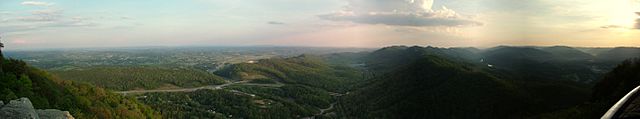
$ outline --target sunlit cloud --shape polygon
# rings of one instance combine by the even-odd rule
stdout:
[[[319,15],[320,18],[333,21],[347,21],[364,24],[381,24],[395,26],[447,26],[451,27],[464,26],[479,26],[484,24],[471,18],[471,17],[459,14],[455,11],[447,8],[443,6],[440,10],[433,10],[432,8],[433,0],[415,0],[405,1],[393,0],[381,1],[359,0],[349,0],[349,5],[344,7],[345,9],[332,13],[328,14]]]
[[[240,45],[252,44],[277,45],[282,43],[306,45],[339,46],[372,46],[379,47],[402,44],[425,44],[439,46],[475,45],[484,47],[507,44],[522,45],[601,45],[611,46],[631,44],[640,45],[637,39],[640,32],[640,17],[634,12],[640,12],[640,1],[636,0],[500,0],[322,0],[309,1],[291,0],[275,0],[271,1],[257,0],[230,1],[218,0],[197,0],[193,1],[161,0],[153,6],[149,6],[147,1],[73,0],[1,0],[2,6],[0,12],[0,32],[6,33],[8,42],[14,38],[27,39],[32,42],[28,47],[87,47],[83,45],[104,46],[96,41],[109,41],[109,46],[129,45],[129,46],[154,44],[159,45],[223,44]],[[26,48],[26,44],[12,48]],[[122,42],[110,42],[116,39]]]
[[[618,25],[604,25],[606,26],[602,26],[599,28],[608,29],[613,29],[622,28],[626,28],[626,27]]]
[[[640,12],[636,12],[636,14],[637,14],[639,18],[638,18],[635,20],[634,29],[640,29]]]
[[[274,21],[271,21],[267,22],[267,24],[276,25],[283,25],[286,23],[282,22]]]
[[[25,1],[21,3],[22,5],[37,6],[50,6],[54,4],[54,3],[43,2],[35,1]]]
[[[16,44],[28,44],[29,42],[25,40],[19,39],[15,39],[17,40],[12,40],[11,43]]]

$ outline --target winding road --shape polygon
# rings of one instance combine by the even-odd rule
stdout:
[[[216,90],[222,89],[227,86],[235,84],[248,85],[260,86],[275,87],[280,87],[284,85],[282,84],[260,84],[246,83],[250,81],[246,80],[245,81],[241,81],[231,82],[219,85],[211,85],[199,87],[189,88],[169,89],[164,89],[144,90],[139,90],[121,91],[117,91],[114,93],[126,95],[129,94],[142,94],[146,93],[165,92],[191,92],[203,89]],[[320,109],[319,108],[320,112],[311,117],[304,117],[313,119],[317,116],[323,115],[328,111],[334,108],[337,103],[338,102],[334,102],[330,104],[330,107],[322,109]],[[348,94],[348,92],[345,94],[337,93],[333,92],[329,92],[330,95],[338,97]],[[250,95],[254,95],[252,94],[245,93],[243,94]],[[233,91],[238,92],[240,91],[233,90]]]
[[[317,116],[322,115],[327,111],[333,109],[334,107],[337,103],[338,102],[333,102],[335,103],[331,103],[330,106],[330,107],[324,109],[320,109],[320,112],[317,114],[315,115],[319,115]]]
[[[238,81],[236,82],[232,82],[219,85],[211,85],[199,87],[189,88],[171,89],[166,89],[148,90],[139,90],[121,91],[116,91],[115,93],[127,95],[125,94],[141,94],[145,93],[162,92],[192,92],[198,90],[204,89],[215,90],[221,89],[227,86],[234,84],[245,83],[249,81]]]

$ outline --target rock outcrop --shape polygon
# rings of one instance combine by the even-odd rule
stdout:
[[[55,109],[35,109],[32,104],[30,100],[27,98],[19,98],[21,99],[11,100],[9,103],[5,104],[1,101],[0,102],[0,117],[7,119],[74,119],[74,117],[67,111],[63,111]]]

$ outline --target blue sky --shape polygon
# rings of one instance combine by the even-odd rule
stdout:
[[[525,1],[509,0],[349,0],[33,0],[1,0],[0,5],[0,32],[8,49],[96,47],[161,46],[241,46],[264,45],[349,47],[382,47],[392,45],[428,45],[445,47],[464,46],[489,47],[499,45],[558,45],[581,46],[640,46],[639,16],[634,13],[640,11],[640,0],[529,0]]]

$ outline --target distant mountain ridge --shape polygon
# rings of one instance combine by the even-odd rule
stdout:
[[[341,100],[339,107],[340,112],[349,118],[487,118],[518,118],[532,116],[554,110],[568,108],[587,100],[590,92],[587,85],[572,81],[573,77],[569,78],[557,76],[558,79],[550,78],[539,79],[528,77],[541,73],[566,72],[581,71],[573,69],[564,69],[560,62],[584,62],[561,58],[548,51],[533,47],[511,47],[507,46],[477,51],[461,48],[450,48],[393,46],[381,49],[373,52],[363,58],[369,70],[376,72],[374,78],[364,82],[360,88]],[[569,53],[576,53],[575,49],[559,47],[557,48],[549,49],[558,54]],[[537,71],[517,68],[532,68],[538,67]],[[539,77],[548,77],[555,74],[543,74]],[[509,63],[520,64],[515,66]],[[545,69],[553,69],[546,72]],[[578,52],[579,55],[585,55]]]

